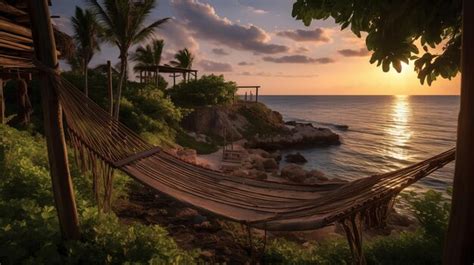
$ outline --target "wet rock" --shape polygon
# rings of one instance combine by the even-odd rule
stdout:
[[[306,178],[306,173],[307,173],[301,166],[294,164],[287,164],[281,171],[281,177],[286,179],[292,181],[292,182],[303,183]]]
[[[187,161],[185,162],[196,164],[197,153],[196,150],[192,149],[182,149],[177,151],[177,156],[184,161]]]
[[[298,152],[298,153],[293,154],[289,154],[285,156],[285,161],[291,163],[295,163],[302,164],[307,162],[306,158]]]
[[[254,170],[249,171],[249,173],[248,177],[250,178],[259,180],[263,180],[267,179],[267,174],[265,172],[257,170],[254,169]]]
[[[295,126],[297,125],[297,122],[295,121],[288,121],[284,123],[286,124],[284,125]]]
[[[307,177],[310,178],[312,177],[317,179],[319,181],[327,181],[328,179],[323,172],[314,169],[308,172],[307,173]]]
[[[270,158],[263,160],[263,166],[266,172],[267,171],[273,171],[278,170],[279,167],[277,162],[273,158]]]
[[[243,169],[239,169],[234,171],[230,174],[233,176],[240,177],[248,177],[249,172],[248,171],[248,170]]]
[[[285,133],[281,133],[270,137],[266,136],[261,137],[257,136],[247,142],[245,147],[252,148],[258,148],[266,150],[279,150],[295,148],[306,148],[318,146],[336,145],[340,143],[339,135],[327,128],[317,128],[310,124],[302,124],[298,123],[294,128]]]
[[[255,158],[255,155],[265,158],[269,158],[271,157],[270,153],[262,149],[249,149],[248,152],[249,154],[254,155]]]
[[[345,125],[334,125],[335,128],[342,131],[347,131],[349,128],[349,126]]]
[[[282,160],[282,156],[280,151],[278,150],[274,152],[269,155],[278,163]]]

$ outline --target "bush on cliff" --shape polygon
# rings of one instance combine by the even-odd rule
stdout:
[[[217,76],[212,74],[203,76],[199,79],[181,83],[169,90],[169,94],[176,105],[189,108],[205,106],[211,106],[227,104],[232,102],[237,89],[236,82],[226,81],[222,75]]]
[[[159,226],[147,226],[138,224],[128,225],[122,224],[114,214],[99,214],[92,198],[90,177],[78,174],[77,167],[71,166],[80,220],[82,236],[81,240],[73,242],[66,242],[61,239],[58,222],[51,189],[46,150],[44,140],[39,137],[33,137],[25,132],[20,132],[4,125],[0,125],[0,192],[0,264],[193,264],[196,257],[195,252],[187,252],[179,249],[173,239],[168,236],[166,230]],[[125,190],[125,185],[115,185],[125,181],[114,181],[115,190]]]

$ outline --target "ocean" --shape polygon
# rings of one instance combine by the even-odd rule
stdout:
[[[281,113],[285,121],[294,120],[300,122],[311,123],[315,126],[329,128],[340,135],[342,142],[341,146],[334,146],[295,150],[288,150],[282,153],[300,152],[309,161],[303,166],[307,169],[317,169],[322,171],[330,178],[335,177],[348,180],[352,180],[378,173],[387,172],[402,168],[435,155],[455,146],[457,120],[459,108],[459,96],[259,96],[259,100],[272,109]],[[411,189],[434,189],[438,191],[445,191],[452,183],[454,171],[454,163],[450,163],[442,169],[416,183]],[[340,130],[337,125],[348,125],[348,130]]]

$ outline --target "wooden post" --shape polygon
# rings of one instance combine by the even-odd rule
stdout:
[[[173,73],[173,86],[177,85],[176,84],[176,75],[177,74]]]
[[[39,82],[41,89],[41,96],[44,119],[44,129],[47,145],[50,170],[54,198],[61,230],[63,238],[70,240],[73,239],[79,239],[80,235],[77,212],[73,188],[68,165],[68,160],[62,121],[62,110],[58,100],[58,96],[53,86],[56,79],[49,76],[49,74],[43,73],[39,77]],[[28,0],[28,5],[30,22],[32,33],[35,53],[37,60],[48,67],[55,68],[58,64],[53,29],[51,25],[49,8],[48,7],[48,0]]]
[[[112,69],[110,60],[108,60],[107,63],[107,80],[108,90],[109,108],[109,112],[112,117],[113,115],[113,88],[112,73]],[[141,72],[140,70],[140,74],[141,76]]]
[[[0,124],[5,124],[5,107],[4,94],[3,83],[3,79],[0,78]]]
[[[259,86],[257,86],[256,89],[256,93],[255,102],[258,102],[258,96],[259,90]]]
[[[444,251],[443,264],[474,264],[474,155],[474,45],[474,1],[470,0],[464,0],[463,5],[462,18],[463,22],[462,37],[461,67],[462,71],[461,78],[461,94],[460,111],[458,121],[456,152],[455,170],[451,211],[450,218]]]
[[[143,83],[143,75],[142,70],[140,70],[139,74],[140,78],[139,76],[140,80],[140,83]]]

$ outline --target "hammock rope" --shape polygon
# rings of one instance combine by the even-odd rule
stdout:
[[[76,160],[82,169],[91,171],[94,179],[93,186],[98,205],[108,209],[112,192],[113,170],[119,169],[146,185],[179,201],[204,212],[257,228],[272,231],[296,231],[316,229],[339,222],[345,230],[354,259],[357,264],[363,264],[361,226],[370,228],[384,225],[395,198],[403,189],[454,160],[455,149],[449,150],[426,160],[396,171],[370,176],[346,183],[330,182],[313,185],[306,185],[257,180],[231,176],[184,162],[163,150],[153,146],[143,140],[134,132],[123,124],[115,120],[104,110],[71,84],[59,76],[57,71],[48,69],[36,62],[37,67],[54,79],[67,126],[68,141],[75,151]]]

